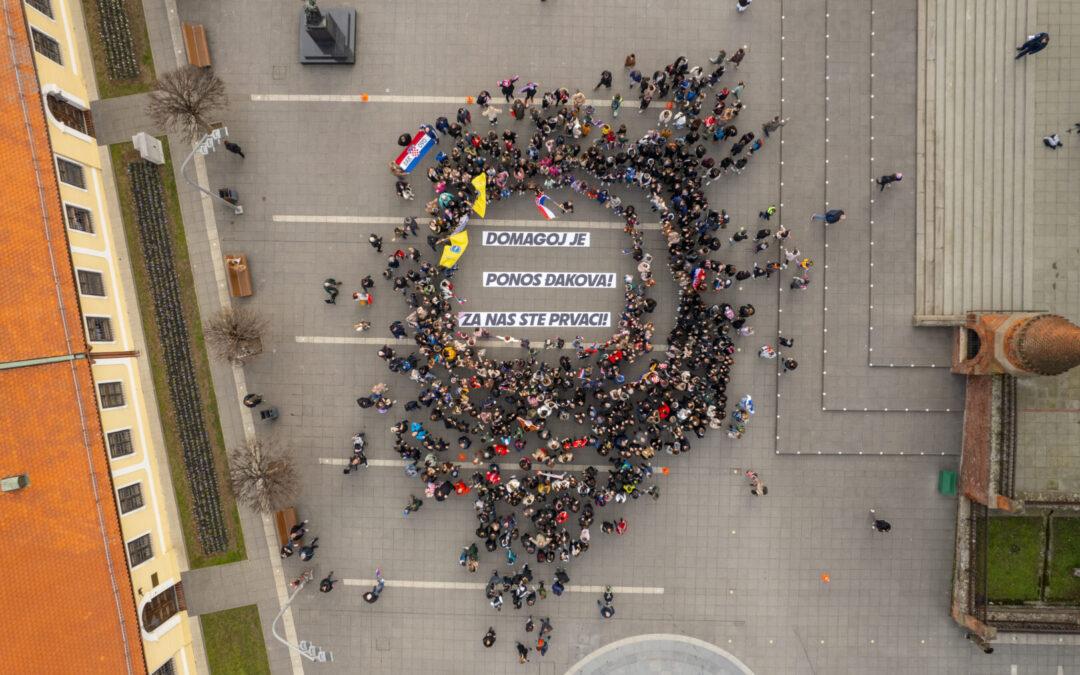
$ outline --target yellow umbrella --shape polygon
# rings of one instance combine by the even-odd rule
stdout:
[[[463,231],[449,237],[450,245],[445,246],[439,264],[448,268],[454,266],[466,249],[468,244],[468,238],[467,231]]]

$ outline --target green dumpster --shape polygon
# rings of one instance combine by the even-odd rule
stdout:
[[[954,495],[956,491],[957,479],[957,472],[949,470],[941,470],[939,473],[939,492],[944,495]]]

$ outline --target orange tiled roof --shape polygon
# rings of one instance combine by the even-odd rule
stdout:
[[[0,559],[5,581],[0,587],[0,632],[5,644],[2,671],[25,673],[146,673],[144,656],[89,364],[84,359],[43,365],[23,365],[0,371],[0,477],[29,473],[30,487],[0,495],[0,532],[5,533]],[[0,284],[0,363],[86,352],[42,103],[21,2],[3,0],[0,9],[4,47],[0,61],[0,262],[4,283]]]
[[[3,16],[16,44],[18,65],[12,62],[11,50],[6,43],[0,57],[0,183],[0,211],[4,215],[0,229],[0,268],[6,272],[0,287],[0,363],[70,353],[67,337],[81,340],[82,332],[74,284],[58,287],[53,268],[70,269],[65,229],[40,92],[22,12],[22,2],[5,1]]]
[[[99,673],[113,675],[145,672],[140,635],[125,554],[87,361],[68,362],[0,370],[0,388],[4,401],[0,408],[0,465],[4,475],[29,474],[30,486],[17,491],[0,494],[0,531],[7,534],[0,549],[0,566],[6,581],[0,585],[0,630],[5,645],[2,671],[24,673]]]

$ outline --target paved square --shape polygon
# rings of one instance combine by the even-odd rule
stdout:
[[[303,664],[304,672],[563,672],[596,650],[617,640],[656,633],[691,637],[727,650],[757,674],[982,673],[1053,673],[1080,667],[1080,654],[1071,646],[1001,645],[991,657],[978,652],[948,616],[956,501],[935,492],[937,471],[957,468],[964,382],[949,374],[949,332],[912,327],[915,182],[906,180],[880,193],[872,179],[895,170],[915,178],[917,0],[758,0],[742,15],[731,2],[660,2],[365,3],[358,8],[357,61],[354,67],[299,67],[295,29],[300,5],[190,1],[179,8],[182,20],[206,24],[216,71],[226,82],[232,103],[224,119],[247,159],[221,152],[206,159],[211,187],[235,187],[246,210],[242,217],[214,208],[221,252],[209,247],[199,194],[182,188],[184,214],[203,313],[215,311],[219,295],[210,255],[246,252],[256,292],[247,302],[272,323],[266,354],[245,368],[246,386],[279,408],[282,416],[271,429],[298,454],[305,485],[296,509],[320,539],[315,572],[353,581],[325,596],[308,587],[291,607],[297,635],[334,652],[334,664]],[[380,275],[385,260],[366,243],[369,232],[381,233],[392,252],[391,229],[433,197],[420,169],[412,175],[416,201],[397,199],[386,164],[400,153],[395,138],[454,111],[482,89],[494,92],[502,127],[527,136],[530,124],[512,121],[494,83],[509,75],[606,99],[609,91],[589,92],[602,69],[611,70],[626,102],[619,118],[636,138],[655,125],[659,100],[640,116],[621,61],[632,50],[646,75],[685,54],[692,66],[744,44],[750,51],[740,70],[729,67],[720,84],[746,83],[740,134],[780,114],[792,122],[772,135],[741,176],[725,176],[705,190],[712,206],[733,216],[726,234],[759,228],[758,211],[777,203],[770,227],[788,226],[801,253],[814,261],[806,291],[790,289],[791,273],[739,283],[738,301],[756,305],[755,336],[739,338],[729,397],[751,392],[759,406],[743,440],[733,441],[714,430],[687,455],[656,457],[662,498],[627,504],[627,536],[595,534],[592,549],[567,567],[574,587],[616,585],[617,615],[602,621],[595,607],[597,592],[572,592],[529,609],[492,611],[481,590],[453,588],[454,583],[484,584],[493,569],[508,571],[502,554],[481,552],[480,572],[472,576],[456,564],[476,525],[469,498],[433,501],[406,519],[401,509],[421,485],[403,473],[388,426],[402,417],[400,405],[383,417],[354,403],[382,380],[402,405],[418,388],[374,357],[390,322],[409,312]],[[453,282],[468,311],[603,311],[617,320],[622,300],[618,290],[484,289],[483,271],[573,271],[633,273],[625,236],[610,212],[566,190],[551,196],[575,199],[575,213],[546,224],[528,197],[488,205],[488,223],[473,217],[470,247]],[[274,673],[290,673],[294,659],[269,633],[284,583],[305,568],[293,557],[275,574],[260,518],[249,513],[243,519],[251,561],[184,576],[193,614],[258,601]],[[524,229],[590,232],[589,248],[483,247],[480,232]],[[145,126],[140,100],[112,100],[94,108],[101,138],[112,143]],[[513,642],[536,638],[522,629],[530,612],[553,623],[550,652],[518,667]],[[238,443],[244,432],[230,371],[214,372],[228,442]],[[146,8],[159,71],[172,60],[167,2]],[[779,377],[777,363],[754,357],[778,333],[795,338],[799,370]],[[671,275],[658,272],[654,320],[662,344],[677,307]],[[372,466],[354,477],[340,473],[353,432],[366,429]],[[664,243],[645,200],[621,192],[646,224],[645,245],[661,261]],[[360,309],[347,300],[366,273],[376,277],[375,305]],[[747,242],[731,249],[726,241],[715,257],[747,269],[755,259]],[[377,566],[391,582],[377,605],[361,601]],[[320,284],[328,275],[345,281],[338,306],[324,305]],[[751,497],[742,472],[756,469],[770,488],[766,498]],[[844,208],[848,220],[827,228],[808,217],[827,208]],[[866,516],[872,506],[894,524],[889,536],[872,533]],[[1076,313],[1075,291],[1052,288],[1056,311]],[[1043,2],[1039,20],[1077,14],[1069,3]],[[480,640],[489,624],[498,630],[497,646],[485,651]],[[665,672],[644,654],[631,672]],[[1046,199],[1076,199],[1063,180]],[[554,565],[531,565],[550,587]],[[368,334],[352,331],[361,317],[374,325]],[[603,459],[579,454],[575,461],[603,467]],[[538,329],[516,334],[536,340],[551,334]],[[487,125],[472,104],[473,128]],[[591,340],[611,332],[580,330]],[[1061,281],[1075,290],[1074,271]]]

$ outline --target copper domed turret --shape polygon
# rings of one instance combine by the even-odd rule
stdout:
[[[1061,374],[1080,364],[1080,327],[1058,315],[1041,312],[1019,312],[1006,315],[986,314],[969,314],[965,326],[957,331],[954,347],[952,373],[974,375],[1008,374],[1017,377],[1050,376]]]
[[[1004,353],[1011,364],[1022,370],[1041,375],[1057,375],[1063,373],[1080,364],[1080,328],[1065,318],[1054,314],[1039,314],[1027,318],[1011,326],[1005,336]]]

